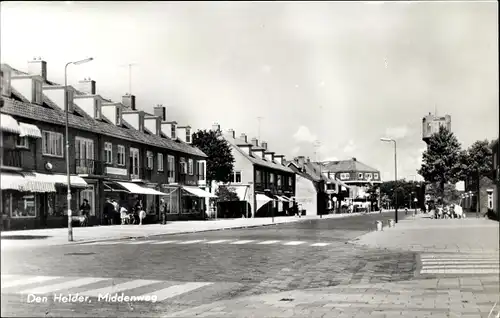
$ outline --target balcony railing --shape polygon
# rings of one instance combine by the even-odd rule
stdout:
[[[8,149],[4,148],[3,151],[3,157],[2,166],[7,167],[18,168],[22,168],[22,158],[21,153],[19,150],[15,149]]]
[[[76,174],[93,175],[103,175],[104,171],[103,166],[103,162],[92,159],[75,159],[76,173]]]

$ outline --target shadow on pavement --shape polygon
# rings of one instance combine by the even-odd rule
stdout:
[[[12,235],[8,236],[3,236],[2,235],[1,240],[31,240],[42,239],[46,239],[50,237],[51,236],[33,235]]]

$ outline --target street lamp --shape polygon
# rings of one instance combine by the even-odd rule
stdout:
[[[394,144],[394,156],[395,174],[395,183],[397,183],[397,145],[395,140],[390,138],[380,138],[381,141],[386,142],[393,142]],[[395,223],[398,223],[398,209],[397,194],[396,192],[395,199]]]
[[[70,172],[69,149],[69,105],[67,85],[67,68],[70,64],[77,65],[83,64],[92,61],[93,59],[92,57],[81,60],[72,62],[68,62],[65,66],[64,77],[64,82],[65,98],[64,98],[66,117],[65,125],[66,143],[66,157],[67,191],[68,225],[68,241],[73,241],[72,221],[71,200],[71,193]]]

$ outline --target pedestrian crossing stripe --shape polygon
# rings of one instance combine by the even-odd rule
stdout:
[[[500,274],[500,262],[498,254],[467,254],[422,254],[420,258],[421,264],[421,268],[420,273],[423,274]]]
[[[86,246],[93,245],[115,245],[119,244],[130,245],[144,245],[148,244],[157,245],[165,245],[169,244],[178,245],[203,244],[210,244],[208,245],[217,244],[242,245],[248,245],[252,244],[261,245],[272,245],[297,246],[326,247],[334,243],[331,242],[316,242],[294,241],[266,240],[262,241],[258,240],[245,240],[225,239],[211,240],[201,239],[196,240],[189,240],[185,241],[179,240],[162,240],[156,241],[152,240],[116,241],[103,241],[86,243],[78,244]]]
[[[121,293],[126,295],[125,299],[130,299],[134,301],[148,300],[153,302],[162,301],[196,291],[214,284],[211,282],[180,282],[156,280],[131,279],[115,278],[93,277],[71,277],[49,276],[7,275],[1,274],[1,294],[14,294],[27,295],[31,297],[40,297],[50,295],[57,296],[55,295],[87,297],[83,299],[95,298],[106,301]]]

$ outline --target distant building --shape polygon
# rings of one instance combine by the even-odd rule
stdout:
[[[440,116],[434,115],[429,112],[429,114],[423,117],[422,122],[422,140],[427,143],[432,135],[438,132],[440,127],[443,126],[448,130],[451,131],[451,115]]]

